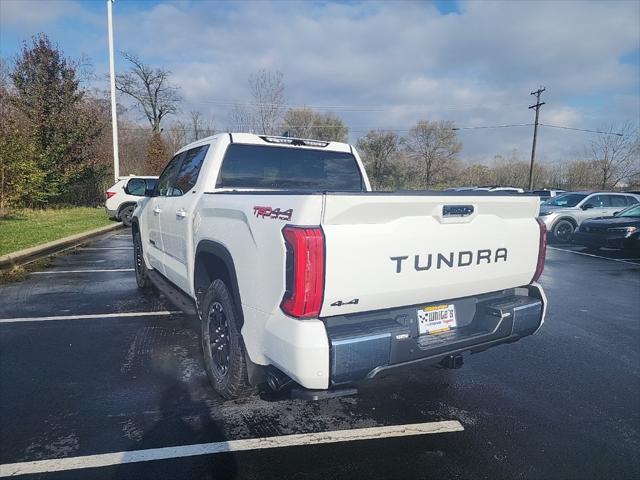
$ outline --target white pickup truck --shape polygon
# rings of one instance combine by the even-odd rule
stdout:
[[[312,398],[346,390],[355,382],[398,367],[418,363],[453,368],[461,367],[463,356],[536,333],[544,321],[546,302],[542,288],[536,283],[544,266],[546,239],[544,224],[536,219],[540,201],[534,196],[470,192],[373,192],[356,149],[347,144],[227,132],[190,144],[179,151],[167,165],[153,191],[147,191],[134,212],[133,231],[136,279],[142,289],[154,284],[185,312],[199,315],[205,368],[215,389],[227,399],[247,395],[264,382],[275,389],[294,382]]]

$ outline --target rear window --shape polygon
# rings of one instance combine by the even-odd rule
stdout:
[[[218,188],[295,189],[327,191],[364,191],[364,184],[355,157],[350,153],[272,146],[233,144],[227,148],[217,184]]]
[[[587,194],[570,193],[557,196],[544,202],[544,205],[548,206],[567,207],[574,207],[582,200],[587,197]]]

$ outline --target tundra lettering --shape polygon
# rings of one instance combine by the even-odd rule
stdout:
[[[456,256],[456,252],[450,252],[447,254],[437,253],[436,258],[436,269],[441,269],[445,265],[450,268],[455,267],[463,267],[472,265],[474,257],[473,251],[459,251]],[[486,260],[486,263],[493,263],[500,261],[506,262],[508,253],[507,248],[499,248],[494,252],[490,249],[481,249],[476,252],[476,264],[479,266],[482,260]],[[434,255],[430,253],[425,256],[419,254],[414,256],[414,267],[415,271],[425,271],[431,269]],[[389,259],[396,263],[396,273],[401,273],[402,269],[402,262],[410,257],[408,256],[396,256]]]

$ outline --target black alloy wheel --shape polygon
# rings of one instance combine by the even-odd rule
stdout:
[[[199,314],[201,325],[201,340],[205,370],[212,386],[223,398],[230,399],[250,396],[255,393],[255,387],[251,385],[248,379],[247,359],[241,331],[241,315],[229,289],[223,280],[215,279],[205,292],[200,303]]]
[[[228,323],[226,314],[221,302],[215,302],[210,305],[208,313],[209,320],[208,324],[209,334],[209,348],[212,360],[213,366],[217,374],[221,379],[226,376],[229,370],[230,352],[230,344]]]
[[[134,236],[133,245],[134,243],[134,266],[136,278],[136,282],[139,288],[143,289],[151,286],[151,282],[147,272],[148,272],[144,259],[140,234],[136,233]]]
[[[575,228],[573,224],[568,220],[560,220],[554,225],[553,230],[553,236],[556,241],[563,243],[567,243],[571,242]]]

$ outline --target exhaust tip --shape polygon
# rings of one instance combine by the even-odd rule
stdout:
[[[291,378],[279,370],[272,366],[267,373],[267,384],[272,390],[277,392],[281,390],[293,382]]]

